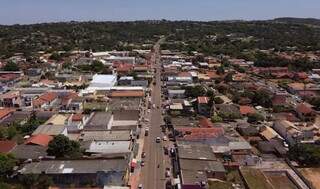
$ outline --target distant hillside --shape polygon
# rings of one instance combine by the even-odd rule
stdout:
[[[285,23],[292,24],[300,24],[315,25],[320,26],[320,19],[310,18],[298,18],[288,17],[284,17],[282,18],[277,18],[273,20],[273,21]]]

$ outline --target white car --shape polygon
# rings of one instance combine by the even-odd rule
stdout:
[[[167,139],[168,141],[167,136],[163,136],[162,140],[165,141],[167,141]]]
[[[156,137],[156,143],[160,143],[161,142],[161,138],[160,137]]]

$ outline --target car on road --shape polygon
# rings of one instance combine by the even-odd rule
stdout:
[[[147,126],[145,129],[145,136],[148,136],[149,134],[149,128]]]
[[[171,175],[170,171],[168,170],[166,170],[165,175],[165,177],[170,177]]]
[[[145,158],[146,156],[146,152],[142,152],[141,157],[141,158]]]
[[[141,167],[144,167],[145,163],[146,162],[142,161],[140,163]]]
[[[163,136],[162,140],[165,141],[167,141],[168,140],[167,136]]]
[[[138,187],[138,189],[143,189],[143,185],[141,184],[139,184]]]
[[[156,143],[160,143],[161,142],[161,138],[160,137],[156,137]]]

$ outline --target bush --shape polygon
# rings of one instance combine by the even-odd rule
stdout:
[[[255,114],[249,114],[248,116],[248,120],[246,120],[250,123],[255,123],[259,121],[263,121],[265,119],[264,116],[258,113],[253,113]]]

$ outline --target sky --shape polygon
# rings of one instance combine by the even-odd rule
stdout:
[[[292,17],[315,18],[320,18],[320,0],[0,0],[0,24],[6,25],[17,24],[25,24],[49,22],[72,21],[121,21],[166,19],[169,20],[199,20],[203,21],[222,20],[262,20],[280,17]]]

